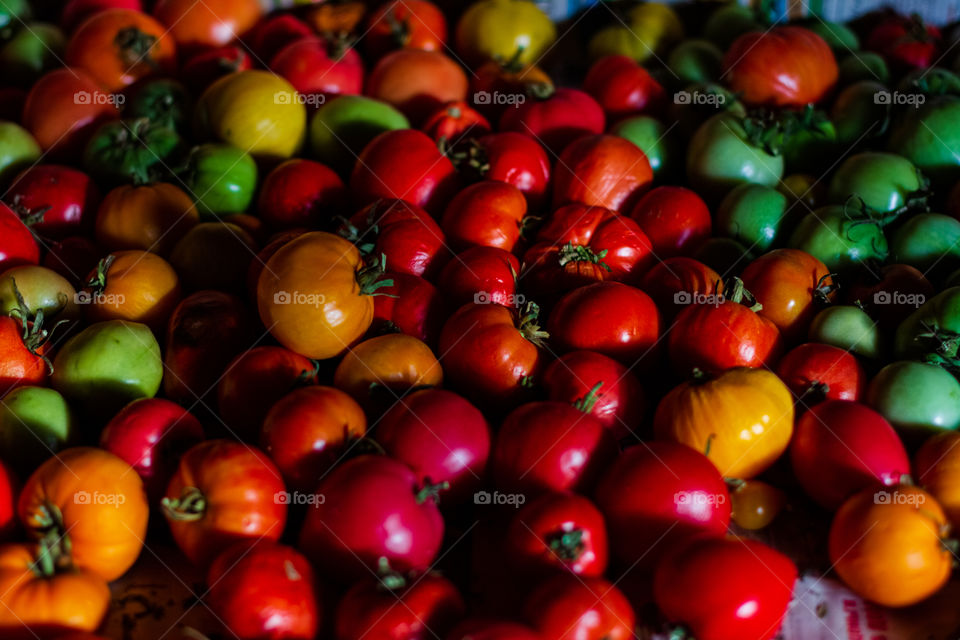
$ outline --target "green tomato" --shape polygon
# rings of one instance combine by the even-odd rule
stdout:
[[[860,308],[850,305],[837,305],[822,310],[815,317],[808,332],[810,341],[831,345],[869,359],[878,359],[882,352],[881,335],[877,324]]]
[[[54,360],[51,381],[52,386],[91,415],[102,417],[112,416],[121,408],[133,400],[154,396],[159,390],[163,374],[163,365],[159,345],[151,330],[144,324],[120,320],[111,320],[92,324],[71,338],[61,347]]]
[[[343,175],[349,174],[359,154],[372,139],[386,131],[410,128],[410,124],[405,116],[389,104],[367,97],[350,95],[337,97],[321,106],[311,119],[309,132],[311,152],[320,161],[334,168]]]
[[[946,95],[929,98],[917,108],[907,108],[904,116],[898,119],[888,141],[888,149],[903,156],[932,179],[934,183],[948,187],[960,180],[960,141],[960,97]]]
[[[29,0],[3,0],[0,4],[0,40],[5,40],[12,36],[14,32],[22,26],[21,22],[29,20],[33,12]]]
[[[676,152],[674,141],[666,126],[654,117],[645,115],[630,117],[620,121],[611,129],[610,133],[628,140],[632,142],[646,154],[655,177],[659,177],[671,174],[675,168]]]
[[[788,202],[786,196],[777,190],[767,186],[752,184],[742,184],[733,189],[722,201],[716,212],[714,228],[716,233],[736,240],[750,248],[757,253],[763,253],[773,247],[785,216]]]
[[[733,42],[740,36],[751,31],[763,30],[764,26],[758,21],[755,12],[751,9],[734,4],[728,4],[712,12],[704,27],[704,36],[722,50],[726,51]]]
[[[25,477],[44,461],[61,450],[77,442],[78,428],[71,410],[63,396],[54,389],[32,386],[23,386],[10,391],[0,404],[0,451],[6,452],[3,458]]]
[[[840,86],[846,86],[861,81],[873,81],[885,84],[890,81],[890,73],[884,58],[877,53],[861,51],[851,54],[843,59],[838,66]]]
[[[881,369],[869,384],[866,400],[869,405],[880,413],[894,426],[903,430],[928,434],[941,430],[956,430],[960,425],[960,382],[949,372],[937,365],[911,361],[903,361],[890,364]]]
[[[163,78],[147,81],[133,92],[125,109],[125,116],[133,118],[148,118],[153,124],[183,133],[189,130],[192,113],[192,100],[190,94],[183,85],[175,80]]]
[[[195,199],[198,211],[203,218],[214,218],[222,214],[245,212],[251,203],[257,183],[257,166],[251,155],[236,147],[220,143],[206,143],[195,147],[191,150],[183,178]]]
[[[844,24],[833,22],[827,22],[820,19],[811,19],[803,22],[801,26],[815,33],[821,37],[835,53],[852,52],[856,52],[860,47],[860,42],[856,33]]]
[[[0,121],[0,187],[6,187],[19,171],[36,162],[41,156],[42,150],[31,134],[25,129],[15,123],[7,121]]]
[[[76,291],[69,281],[55,271],[45,267],[31,264],[12,267],[0,274],[0,313],[7,315],[20,308],[19,294],[30,316],[35,316],[38,311],[43,311],[45,319],[75,319],[79,314],[79,308],[76,303]]]
[[[908,264],[926,272],[936,267],[941,273],[957,267],[960,260],[960,221],[946,215],[934,213],[920,213],[911,217],[893,233],[890,242],[891,256],[895,262]]]
[[[667,63],[669,69],[685,84],[694,83],[715,82],[721,77],[723,52],[708,40],[696,39],[690,39],[682,42],[675,47],[669,55]]]
[[[44,73],[61,65],[66,39],[62,31],[56,26],[45,23],[31,23],[15,34],[0,50],[0,66],[4,71],[5,78],[12,84],[23,87],[28,87]]]
[[[853,219],[845,213],[845,206],[835,205],[816,209],[803,217],[791,235],[788,243],[789,247],[802,250],[821,260],[831,272],[849,269],[863,262],[873,260],[884,261],[888,254],[888,243],[879,225],[873,222]]]
[[[83,156],[83,165],[87,171],[102,181],[114,184],[130,183],[141,185],[157,181],[169,173],[167,168],[181,147],[181,140],[178,134],[171,129],[155,125],[145,118],[119,120],[106,123],[99,127],[86,145]]]
[[[943,356],[949,359],[956,358],[960,342],[960,286],[954,286],[944,290],[928,300],[901,322],[896,331],[894,339],[894,357],[901,359],[911,359],[922,360],[929,357],[934,361],[942,361]]]
[[[837,169],[828,187],[828,201],[840,205],[847,203],[852,196],[858,196],[872,210],[881,213],[889,213],[906,206],[912,195],[924,187],[923,177],[914,165],[907,158],[893,153],[873,152],[865,152],[848,157]]]
[[[834,125],[824,114],[810,107],[787,121],[788,130],[782,150],[786,171],[790,173],[805,173],[820,174],[825,168],[830,166],[837,153],[836,145],[837,135]]]
[[[872,139],[884,134],[888,128],[890,115],[890,104],[879,101],[877,97],[888,91],[885,85],[869,80],[862,80],[843,89],[837,97],[831,109],[830,115],[836,130],[838,143],[842,146],[846,147]]]
[[[700,126],[690,143],[687,155],[687,177],[694,189],[709,199],[718,201],[737,185],[747,183],[775,186],[783,175],[784,161],[782,156],[770,154],[765,150],[748,142],[747,135],[741,120],[731,113],[721,113],[712,117]]]

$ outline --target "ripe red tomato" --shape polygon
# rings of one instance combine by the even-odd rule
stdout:
[[[18,482],[12,471],[4,462],[0,459],[0,541],[6,542],[17,528],[17,520],[16,511]]]
[[[651,570],[664,549],[695,535],[721,536],[725,534],[731,518],[729,494],[724,479],[706,456],[682,444],[670,442],[651,442],[626,449],[603,474],[595,491],[596,503],[607,521],[613,555],[625,563]]]
[[[650,239],[654,251],[659,258],[663,259],[679,255],[689,254],[696,250],[701,242],[710,237],[712,229],[712,218],[705,202],[693,191],[683,187],[671,186],[661,186],[651,190],[640,199],[630,213],[630,217],[636,221]]]
[[[468,84],[466,73],[458,63],[440,51],[405,48],[390,53],[379,59],[367,79],[365,94],[391,104],[407,116],[414,125],[420,125],[432,114],[445,104],[455,101],[462,101],[467,98]]]
[[[584,80],[584,90],[596,99],[605,112],[609,122],[613,123],[625,117],[640,113],[659,113],[666,105],[666,93],[663,87],[641,66],[631,57],[624,55],[609,55],[599,59],[590,67]]]
[[[608,564],[608,534],[602,514],[589,499],[571,492],[548,492],[525,504],[512,518],[506,534],[506,556],[511,569],[520,576],[541,578],[551,575],[559,568],[585,578],[602,576]]]
[[[667,619],[684,623],[698,640],[769,640],[776,635],[789,606],[798,572],[796,566],[788,557],[757,541],[732,538],[701,538],[677,548],[661,561],[654,578],[654,600]]]
[[[639,359],[641,370],[652,365],[656,358],[655,348],[660,334],[660,317],[655,305],[648,295],[633,287],[617,282],[602,282],[575,289],[563,297],[550,314],[548,328],[552,344],[560,353],[576,350],[591,350],[608,356],[631,368]]]
[[[661,313],[665,323],[669,323],[696,298],[700,299],[710,294],[723,294],[723,284],[720,275],[710,267],[692,258],[677,256],[657,263],[643,277],[641,288],[651,296]]]
[[[346,190],[342,180],[333,170],[318,162],[298,158],[285,161],[274,169],[264,178],[258,199],[258,216],[265,224],[274,229],[286,229],[302,227],[318,228],[329,223],[334,213],[341,210],[345,202]]]
[[[29,213],[43,211],[42,218],[30,227],[37,233],[46,237],[60,238],[90,230],[99,200],[99,189],[86,173],[65,166],[41,164],[26,169],[15,178],[3,199],[15,207],[25,209]]]
[[[634,638],[635,613],[625,595],[613,584],[601,577],[576,577],[569,574],[559,574],[543,582],[530,593],[524,604],[524,618],[545,637],[561,640],[626,640]]]
[[[388,0],[371,13],[367,21],[368,28],[363,37],[365,51],[371,59],[378,59],[390,51],[401,48],[421,49],[428,51],[441,51],[447,40],[447,23],[443,12],[438,6],[427,0]]]
[[[459,164],[460,169],[481,179],[505,182],[513,185],[519,189],[527,199],[529,211],[535,212],[540,210],[546,202],[551,172],[550,161],[544,148],[528,135],[523,133],[506,131],[485,135],[474,141],[467,151],[467,158]]]
[[[504,492],[524,494],[528,499],[547,491],[589,491],[602,471],[617,456],[617,445],[611,433],[592,415],[563,402],[542,401],[524,404],[511,412],[505,419],[497,434],[491,464],[493,478],[498,489]]]
[[[387,558],[391,567],[402,572],[427,570],[439,550],[443,536],[444,522],[436,505],[435,488],[421,485],[413,471],[401,462],[382,456],[364,455],[350,460],[337,467],[325,477],[317,490],[318,503],[308,511],[299,539],[299,546],[316,565],[328,571],[330,576],[346,580],[354,580],[365,576],[377,567],[381,558]]]
[[[489,246],[512,252],[520,240],[528,205],[521,191],[513,185],[497,181],[482,181],[463,188],[447,205],[441,219],[441,226],[455,252],[471,246]]]
[[[180,75],[186,85],[193,90],[195,94],[200,94],[217,79],[231,73],[254,68],[253,59],[242,45],[229,44],[213,49],[202,50],[191,56],[182,64]]]
[[[362,151],[351,175],[349,185],[354,201],[361,206],[371,203],[381,198],[403,200],[421,207],[435,215],[440,213],[458,189],[460,179],[451,161],[441,153],[432,139],[422,132],[410,129],[383,132],[371,141]]]
[[[568,145],[560,156],[554,178],[553,201],[555,207],[572,202],[576,202],[603,207],[624,213],[629,212],[649,188],[653,179],[653,173],[646,155],[635,145],[624,138],[608,135],[582,137]]]
[[[0,271],[4,271],[11,267],[26,264],[37,264],[40,260],[40,249],[33,234],[30,229],[22,220],[20,216],[15,210],[4,204],[0,203]]]
[[[490,133],[491,126],[486,118],[464,101],[456,101],[445,105],[430,115],[421,129],[439,144],[443,143],[449,148],[456,148],[459,143],[471,136],[478,136]]]
[[[313,36],[314,32],[306,23],[290,13],[274,13],[258,23],[251,32],[247,40],[250,47],[259,60],[270,61],[281,49],[300,38]]]
[[[781,107],[802,107],[807,104],[820,102],[832,89],[838,79],[838,67],[832,50],[820,36],[810,30],[796,26],[782,26],[764,31],[752,31],[741,36],[731,45],[724,58],[724,76],[727,86],[745,102],[752,105],[765,105]]]
[[[544,99],[524,100],[515,106],[504,110],[499,122],[499,131],[514,131],[531,136],[555,154],[559,154],[571,143],[581,137],[599,134],[605,130],[605,117],[602,107],[588,94],[577,89],[567,88],[558,88]]]
[[[30,385],[44,386],[49,376],[51,366],[46,357],[50,347],[48,331],[38,323],[9,316],[0,316],[0,397],[15,387]],[[28,328],[24,332],[24,322]]]
[[[260,3],[255,0],[204,0],[204,2],[193,2],[189,0],[159,0],[154,7],[153,14],[161,22],[168,27],[173,38],[184,51],[191,52],[223,46],[245,35],[258,21],[263,13]]]
[[[356,50],[344,41],[333,36],[307,36],[295,40],[280,50],[269,62],[269,68],[289,81],[300,94],[318,98],[314,100],[307,100],[307,105],[317,108],[322,101],[321,96],[330,96],[342,94],[353,95],[360,94],[363,89],[364,72],[362,60]]]
[[[867,380],[866,374],[854,355],[848,351],[834,346],[818,343],[805,343],[794,348],[784,355],[777,368],[777,374],[791,390],[798,401],[798,410],[803,410],[823,400],[830,399],[858,401],[865,392]]]
[[[918,16],[891,15],[873,28],[866,39],[866,48],[881,53],[887,61],[899,69],[926,69],[934,64],[940,54],[941,40],[941,32],[936,26],[924,24]]]
[[[811,408],[798,419],[790,449],[790,455],[795,475],[806,493],[825,508],[835,510],[850,496],[860,490],[873,485],[896,485],[910,472],[910,463],[902,442],[890,424],[878,413],[863,404],[844,400],[828,400]]]
[[[456,309],[469,302],[493,303],[509,307],[519,307],[518,302],[522,299],[517,293],[517,275],[520,270],[520,263],[514,255],[502,249],[485,246],[476,246],[468,249],[449,261],[439,276],[438,285],[449,308]]]
[[[315,638],[320,625],[321,611],[313,569],[305,557],[291,547],[267,541],[251,544],[243,542],[231,546],[218,555],[207,573],[208,592],[205,596],[205,601],[223,625],[237,638],[271,638],[289,640],[311,640]]]
[[[378,290],[382,295],[376,296],[374,302],[374,320],[371,326],[371,333],[376,334],[396,330],[419,339],[432,348],[436,345],[445,316],[444,299],[431,283],[419,276],[403,273],[387,271],[383,278],[390,280],[394,283]]]

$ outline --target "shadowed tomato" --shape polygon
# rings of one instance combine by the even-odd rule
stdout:
[[[65,33],[70,33],[85,20],[95,13],[112,8],[124,8],[136,11],[143,11],[141,0],[69,0],[64,4],[60,19],[60,25]]]
[[[16,516],[16,510],[17,492],[19,484],[13,473],[6,464],[0,461],[0,541],[4,541],[8,540],[16,529],[17,525]]]
[[[314,32],[306,23],[290,13],[278,13],[266,17],[258,23],[250,33],[247,42],[252,50],[260,60],[269,61],[283,48],[289,44],[303,37],[313,36]]]
[[[442,368],[432,350],[417,338],[401,333],[388,333],[367,339],[350,348],[337,366],[333,378],[333,384],[347,393],[363,406],[368,415],[376,417],[408,393],[416,389],[440,387],[443,380]]]
[[[423,131],[439,144],[442,143],[453,149],[463,140],[470,136],[477,136],[490,133],[491,126],[485,117],[471,107],[464,101],[449,103],[430,115],[422,127]]]
[[[38,264],[40,260],[40,249],[30,229],[23,221],[17,211],[0,202],[0,271],[4,271],[11,267],[26,264]]]
[[[656,359],[655,349],[660,333],[660,320],[658,311],[650,297],[638,289],[618,282],[602,282],[579,288],[564,295],[550,314],[548,328],[554,347],[562,352],[582,349],[594,351],[615,359],[629,367],[642,359],[641,370],[651,366]]]
[[[174,247],[200,220],[192,198],[182,189],[172,184],[162,182],[141,186],[125,185],[117,187],[107,193],[96,212],[95,227],[95,237],[98,243],[111,251],[116,250],[139,249],[154,252],[168,258]]]
[[[622,562],[650,570],[669,547],[692,536],[704,534],[718,537],[725,534],[730,521],[731,510],[727,487],[722,476],[707,457],[684,445],[671,442],[650,442],[629,448],[618,457],[600,479],[595,493],[596,504],[602,512],[608,525],[613,553]]]
[[[426,0],[388,0],[371,13],[367,20],[368,28],[363,37],[363,43],[365,51],[371,59],[378,59],[390,51],[401,48],[419,49],[429,51],[443,50],[447,37],[447,25],[445,16],[438,6]]]
[[[399,49],[380,58],[368,77],[365,90],[365,94],[388,103],[397,108],[416,125],[422,124],[428,116],[435,112],[446,103],[465,100],[468,92],[468,82],[466,74],[458,63],[440,51],[430,51],[419,49]]]
[[[551,92],[545,99],[520,101],[515,107],[505,109],[499,121],[499,130],[504,131],[514,131],[531,136],[556,155],[561,153],[570,143],[579,138],[603,133],[605,126],[605,117],[602,107],[588,94],[580,90],[569,88],[561,88]]]
[[[925,275],[913,266],[902,264],[892,264],[880,267],[879,273],[865,269],[859,278],[842,292],[847,302],[853,304],[859,302],[870,316],[878,321],[879,325],[885,329],[894,329],[921,304],[935,295],[935,289]]]
[[[209,591],[205,596],[205,601],[223,625],[239,638],[282,638],[286,640],[311,640],[315,638],[320,624],[320,607],[313,569],[305,557],[293,548],[267,541],[255,543],[241,542],[231,546],[217,556],[206,575]]]
[[[306,103],[318,106],[321,101],[320,96],[330,96],[340,94],[358,94],[362,92],[364,75],[363,64],[358,53],[346,41],[334,37],[309,36],[295,40],[278,52],[269,62],[270,69],[287,79],[300,94],[318,98]]]
[[[142,479],[151,506],[156,505],[162,497],[169,481],[176,469],[176,463],[185,451],[204,439],[204,430],[198,420],[186,409],[168,400],[157,398],[142,398],[129,404],[113,417],[100,434],[100,446],[129,463]]]
[[[951,431],[938,434],[927,440],[916,453],[913,461],[917,483],[936,498],[952,524],[960,523],[960,485],[957,480],[960,467],[960,433]]]
[[[453,164],[439,150],[434,142],[424,132],[408,129],[383,132],[372,140],[362,151],[351,175],[349,184],[354,201],[359,205],[365,205],[382,198],[403,200],[421,207],[435,215],[440,213],[458,189],[459,178]]]
[[[827,509],[835,510],[851,495],[864,488],[875,485],[896,485],[910,472],[910,463],[903,445],[893,428],[880,414],[866,406],[855,402],[842,400],[828,400],[811,408],[798,419],[790,453],[794,473],[807,494]]]
[[[184,454],[162,500],[163,513],[169,525],[174,540],[190,561],[201,567],[209,567],[226,546],[235,542],[275,541],[279,539],[286,523],[287,503],[284,484],[278,469],[264,453],[247,445],[226,440],[207,440],[194,446]]]
[[[524,404],[511,412],[505,419],[497,435],[491,463],[492,472],[496,487],[504,492],[523,494],[530,498],[548,491],[572,491],[585,492],[591,490],[599,475],[617,455],[617,445],[611,433],[594,416],[566,403],[543,401]],[[550,443],[548,449],[543,443]]]
[[[777,374],[791,390],[798,401],[798,409],[802,410],[825,399],[850,400],[855,401],[860,399],[865,392],[867,377],[862,367],[852,353],[834,346],[818,343],[806,343],[793,348],[782,357],[777,368]]]
[[[502,249],[484,246],[478,246],[469,248],[448,262],[439,276],[438,286],[443,295],[447,307],[454,310],[469,302],[485,304],[493,303],[509,307],[523,306],[519,302],[523,299],[517,292],[517,275],[520,269],[520,263],[514,255]]]
[[[483,619],[481,620],[470,620],[459,625],[450,635],[448,640],[545,640],[538,632],[524,625],[512,622],[506,622],[494,620]]]
[[[525,617],[543,636],[560,640],[627,640],[634,637],[635,614],[625,595],[614,585],[601,577],[580,578],[567,574],[561,574],[545,580],[529,594],[524,604]]]
[[[885,59],[899,69],[926,69],[936,63],[941,43],[941,32],[936,26],[924,24],[918,16],[909,16],[892,15],[883,20],[870,31],[866,41],[866,48],[883,54]]]
[[[521,191],[512,185],[496,181],[481,181],[463,189],[449,202],[442,216],[441,225],[454,250],[460,250],[472,246],[488,246],[513,251],[520,239],[527,210],[527,203]]]
[[[745,102],[752,105],[799,107],[821,101],[835,85],[838,77],[837,63],[830,48],[819,35],[805,28],[794,26],[784,26],[762,31],[752,31],[741,36],[731,45],[724,58],[724,76],[727,86]]]
[[[205,0],[201,3],[196,3],[189,0],[159,0],[154,7],[153,14],[158,20],[168,27],[173,38],[184,51],[189,52],[226,45],[248,32],[257,22],[263,13],[260,3],[255,0]]]
[[[723,285],[720,275],[710,267],[692,258],[678,256],[666,259],[653,266],[644,276],[641,287],[653,299],[661,313],[665,323],[669,323],[696,298],[701,299],[713,294],[723,294]]]
[[[654,580],[654,601],[668,619],[683,623],[700,640],[769,640],[777,634],[791,601],[798,573],[793,561],[779,552],[759,542],[734,538],[710,538],[692,540],[664,558],[657,569]]]
[[[584,80],[584,90],[596,99],[603,109],[611,123],[628,116],[640,113],[657,113],[666,106],[666,93],[663,87],[641,66],[631,57],[623,55],[610,55],[599,59],[590,67]]]
[[[445,316],[444,300],[439,291],[428,281],[418,276],[404,273],[387,272],[384,278],[394,281],[392,285],[383,287],[380,291],[383,295],[375,297],[374,319],[370,329],[373,334],[398,331],[414,337],[422,341],[432,348],[436,345]]]
[[[349,395],[338,389],[326,386],[310,386],[291,391],[272,406],[264,419],[260,437],[260,445],[278,467],[288,487],[292,490],[303,492],[314,491],[319,481],[340,461],[353,442],[366,434],[367,423],[363,410]]]
[[[495,93],[504,96],[524,96],[524,102],[528,95],[547,97],[554,91],[554,84],[549,75],[538,66],[519,62],[514,54],[511,59],[489,60],[476,68],[470,82],[470,90],[475,107],[493,122],[498,122],[506,110],[516,109],[519,99],[486,99],[487,93],[492,98]]]
[[[333,170],[318,162],[299,158],[286,161],[275,168],[266,176],[260,188],[257,214],[272,229],[285,229],[301,227],[319,227],[327,223],[342,210],[346,197],[345,186],[340,178]]]
[[[653,189],[642,197],[630,212],[630,217],[637,222],[649,238],[658,257],[662,259],[695,251],[700,243],[711,236],[712,222],[709,210],[703,200],[694,192],[686,188],[673,186],[662,186]]]
[[[52,270],[64,277],[75,287],[82,287],[83,283],[81,274],[86,274],[95,268],[102,256],[102,249],[87,238],[82,236],[73,236],[50,243],[43,261],[43,266]]]
[[[580,138],[565,148],[559,159],[554,179],[553,201],[555,206],[575,202],[604,207],[625,213],[629,212],[649,188],[653,179],[653,173],[646,155],[633,143],[619,136],[600,135]]]
[[[458,162],[458,169],[480,179],[505,182],[513,185],[519,189],[527,199],[529,211],[538,212],[547,201],[547,190],[551,174],[549,158],[544,148],[528,135],[515,132],[500,132],[481,136],[466,151],[466,158]]]
[[[421,485],[412,470],[401,462],[382,456],[365,455],[352,459],[337,467],[320,482],[317,492],[324,499],[309,510],[299,537],[299,546],[316,565],[329,572],[329,576],[348,581],[365,577],[378,566],[380,559],[385,558],[397,571],[424,571],[430,566],[440,548],[445,524],[436,505],[438,487]]]
[[[199,94],[215,81],[221,77],[237,71],[248,70],[254,67],[253,60],[246,50],[242,45],[228,44],[218,48],[200,51],[185,61],[182,67],[180,74],[184,81],[195,93]]]
[[[14,180],[3,199],[8,202],[29,212],[43,211],[42,219],[32,225],[33,231],[46,237],[60,238],[89,230],[99,202],[99,190],[86,173],[65,166],[55,165],[37,165],[20,173]]]

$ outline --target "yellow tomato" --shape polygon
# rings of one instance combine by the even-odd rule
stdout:
[[[609,26],[596,33],[589,43],[589,55],[594,59],[607,55],[627,55],[641,62],[655,56],[662,56],[677,42],[683,38],[684,33],[682,23],[674,11],[667,5],[660,3],[646,3],[632,8],[627,16],[627,26],[617,24]]]
[[[752,530],[758,530],[767,527],[782,509],[786,501],[786,494],[776,487],[761,481],[750,480],[742,482],[732,489],[730,493],[732,510],[731,517],[734,522],[743,529]]]
[[[915,456],[914,466],[916,482],[934,496],[945,511],[954,528],[960,528],[960,432],[943,432],[926,441]]]
[[[305,106],[300,102],[293,86],[283,78],[267,71],[245,70],[222,77],[205,90],[198,102],[196,110],[196,127],[201,135],[215,138],[244,150],[259,159],[278,160],[292,157],[301,147],[305,137],[307,115]]]
[[[470,64],[477,66],[485,61],[497,59],[505,61],[515,58],[519,64],[535,64],[556,39],[556,29],[551,19],[530,0],[481,0],[468,7],[458,22],[455,35],[456,49]]]

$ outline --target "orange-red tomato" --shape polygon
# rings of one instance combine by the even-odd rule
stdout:
[[[381,58],[367,79],[366,94],[389,103],[399,109],[415,124],[419,124],[448,102],[465,100],[468,92],[468,80],[466,74],[458,63],[439,51],[427,51],[419,49],[400,49]]]
[[[373,12],[367,20],[368,29],[363,38],[363,45],[370,58],[376,59],[393,49],[402,48],[419,49],[429,51],[442,50],[447,38],[447,28],[446,19],[441,9],[427,0],[388,0]]]
[[[200,2],[192,0],[161,0],[154,6],[153,13],[154,17],[168,27],[174,40],[186,53],[226,45],[247,32],[256,24],[263,12],[261,5],[257,0],[204,0]]]
[[[119,319],[147,324],[155,333],[162,330],[180,298],[180,287],[176,272],[168,262],[156,254],[145,251],[133,250],[113,253],[102,261],[96,270],[88,276],[88,285],[83,293],[89,296],[90,305],[87,309],[87,317],[91,322]]]
[[[349,350],[334,373],[334,385],[368,408],[375,399],[392,404],[399,396],[416,387],[439,387],[443,379],[443,371],[436,357],[427,345],[415,337],[400,333],[393,333],[368,339]]]

